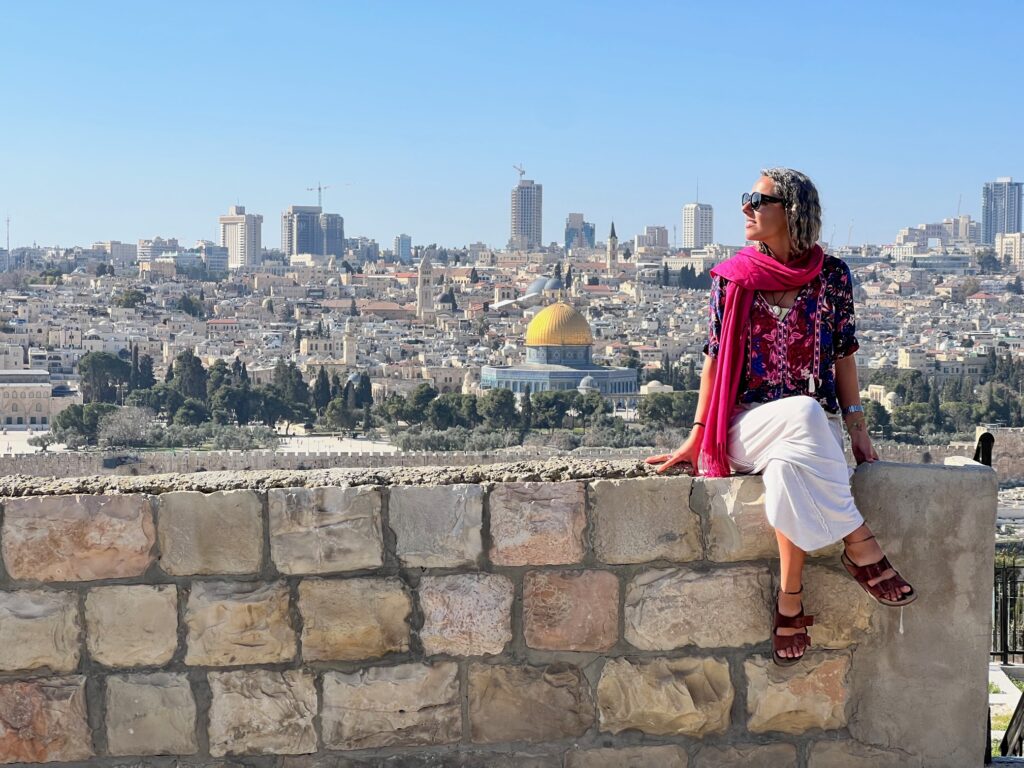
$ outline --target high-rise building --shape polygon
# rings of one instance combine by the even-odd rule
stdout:
[[[341,258],[345,252],[344,220],[340,214],[324,213],[319,217],[320,235],[322,244],[321,255]]]
[[[713,242],[713,210],[711,204],[691,203],[684,206],[682,212],[682,230],[683,236],[682,247],[690,249],[700,249]]]
[[[228,249],[228,267],[233,270],[257,266],[261,263],[262,253],[261,231],[263,219],[262,215],[247,213],[244,206],[230,206],[228,215],[219,217],[219,246]]]
[[[542,247],[542,185],[528,179],[521,179],[511,194],[511,232],[509,248],[519,250],[528,250]]]
[[[596,244],[595,225],[584,220],[584,213],[570,213],[566,220],[564,239],[564,247],[567,252],[574,247],[581,248],[594,248]]]
[[[399,234],[394,239],[394,254],[397,261],[402,264],[409,264],[412,260],[412,240],[410,236],[406,234]]]
[[[993,182],[984,183],[982,198],[982,243],[986,245],[994,245],[996,235],[1013,233],[1022,231],[1022,193],[1024,182],[1013,182],[1012,177],[999,177]]]
[[[338,214],[323,213],[321,206],[290,206],[282,213],[281,236],[281,249],[284,255],[288,257],[300,254],[310,254],[322,256],[334,256],[340,258],[344,256],[344,218]]]

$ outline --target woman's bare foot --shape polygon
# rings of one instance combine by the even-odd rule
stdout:
[[[883,551],[866,524],[851,533],[843,539],[847,556],[856,566],[864,566],[879,562],[885,556]],[[884,598],[896,602],[900,600],[903,595],[912,591],[912,587],[906,585],[898,586],[894,581],[884,592]],[[877,577],[869,580],[869,585],[874,586],[896,575],[896,571],[890,568]]]

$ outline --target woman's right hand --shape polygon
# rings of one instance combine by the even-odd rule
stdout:
[[[660,475],[672,467],[681,464],[689,464],[692,468],[696,468],[698,460],[703,433],[702,429],[696,427],[678,449],[670,454],[663,454],[651,456],[645,459],[645,463],[660,465],[657,470]]]

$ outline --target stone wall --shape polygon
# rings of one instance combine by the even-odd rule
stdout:
[[[769,621],[777,575],[773,536],[763,517],[763,487],[758,477],[709,480],[657,477],[637,462],[549,462],[466,469],[260,473],[41,481],[0,479],[0,762],[77,762],[88,765],[223,765],[226,757],[257,766],[364,768],[371,766],[519,766],[551,768],[763,766],[810,768],[980,765],[985,745],[990,596],[996,481],[991,469],[877,465],[858,470],[853,484],[859,505],[893,558],[922,595],[905,613],[873,604],[838,565],[836,548],[812,554],[805,577],[807,610],[816,614],[811,652],[800,664],[783,670],[770,662]]]
[[[314,452],[286,453],[267,450],[245,451],[230,450],[214,451],[182,450],[140,451],[98,451],[48,452],[0,456],[0,475],[22,475],[42,477],[68,477],[105,474],[122,476],[219,471],[322,469],[338,467],[371,468],[382,466],[401,467],[423,467],[439,465],[460,466],[543,459],[559,456],[577,458],[641,458],[661,449],[639,447],[623,449],[600,447],[582,447],[569,452],[537,446],[530,446],[494,451],[462,452]],[[904,463],[942,463],[948,456],[973,456],[973,450],[957,446],[922,446],[893,443],[880,443],[876,447],[882,460]],[[1003,448],[999,469],[1001,479],[1024,478],[1024,441],[1014,434],[1013,444],[1020,443],[1020,450]]]

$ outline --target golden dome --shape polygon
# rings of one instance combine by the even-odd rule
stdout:
[[[527,328],[525,343],[528,346],[591,346],[594,342],[588,322],[576,309],[564,302],[557,302],[544,308],[531,320]]]

